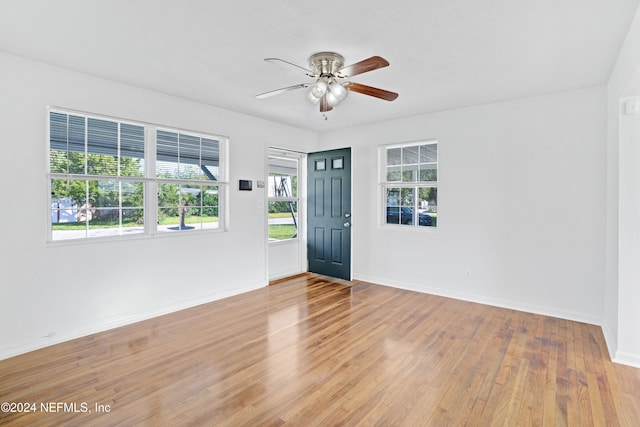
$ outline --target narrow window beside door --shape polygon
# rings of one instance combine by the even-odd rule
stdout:
[[[270,242],[287,240],[298,238],[298,171],[299,163],[297,158],[293,158],[280,155],[270,155],[268,158],[268,234]]]

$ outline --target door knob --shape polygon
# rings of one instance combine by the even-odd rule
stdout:
[[[349,222],[345,222],[344,225],[344,227],[349,228],[351,225],[351,223]]]

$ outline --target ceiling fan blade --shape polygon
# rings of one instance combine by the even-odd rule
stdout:
[[[313,77],[317,75],[313,72],[313,71],[306,68],[279,58],[265,58],[264,60],[271,63],[283,65],[296,68],[296,69],[304,71],[307,75]]]
[[[383,58],[379,56],[374,56],[356,63],[349,66],[344,67],[338,71],[338,75],[342,77],[351,77],[357,75],[377,69],[389,66],[389,62]]]
[[[305,88],[309,86],[306,82],[301,84],[296,85],[278,89],[260,94],[255,96],[255,98],[262,99],[266,98],[286,92],[302,88]]]
[[[351,82],[347,82],[343,85],[351,91],[360,93],[371,96],[388,101],[392,101],[399,97],[397,93],[373,87],[356,83]]]
[[[323,95],[320,101],[320,112],[325,112],[330,111],[334,108],[330,105],[329,104],[326,95],[327,94]]]

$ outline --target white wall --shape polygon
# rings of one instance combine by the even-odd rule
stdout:
[[[307,271],[306,254],[304,250],[304,236],[300,236],[298,239],[287,241],[273,243],[269,244],[269,280],[274,280],[291,276]],[[305,229],[299,228],[300,232]]]
[[[604,288],[606,117],[606,92],[603,86],[551,95],[418,116],[323,134],[320,141],[323,148],[353,146],[353,274],[355,278],[411,289],[600,324],[604,316]],[[377,149],[378,145],[432,138],[439,139],[439,206],[437,230],[401,231],[380,226],[380,193],[377,170]],[[470,271],[472,278],[465,278],[465,271]]]
[[[274,141],[280,146],[304,151],[316,146],[318,137],[313,133],[207,106],[0,53],[0,107],[3,154],[0,158],[0,174],[4,190],[0,218],[1,236],[0,281],[0,359],[67,339],[266,285],[267,281],[266,209],[263,189],[239,193],[234,183],[240,178],[256,180],[265,178],[265,147]],[[46,125],[47,105],[230,136],[230,225],[227,233],[184,235],[135,240],[96,243],[89,242],[52,246],[46,244],[47,228]],[[51,333],[56,334],[48,339],[41,338]]]
[[[608,344],[620,360],[633,363],[638,356],[637,284],[618,284],[618,101],[628,90],[628,81],[639,66],[638,16],[608,88],[599,87],[425,115],[322,134],[316,134],[0,53],[0,127],[6,154],[0,157],[0,173],[6,185],[0,217],[1,232],[0,251],[9,254],[0,258],[0,324],[13,326],[0,331],[0,359],[49,344],[266,285],[269,266],[266,239],[266,207],[263,190],[238,193],[233,184],[238,179],[264,179],[266,147],[273,146],[303,151],[353,146],[353,278],[595,323],[604,321]],[[46,105],[61,107],[230,136],[231,170],[230,227],[227,233],[178,236],[96,244],[86,243],[49,247],[46,243],[47,218],[45,164]],[[440,158],[439,228],[420,232],[398,231],[380,226],[377,146],[383,144],[438,138]]]
[[[640,283],[640,264],[637,259],[640,254],[640,167],[640,115],[624,115],[624,103],[628,97],[640,97],[640,10],[638,10],[624,43],[607,87],[608,124],[607,143],[608,147],[607,176],[608,199],[607,222],[606,317],[605,328],[609,350],[614,360],[623,363],[640,367]]]

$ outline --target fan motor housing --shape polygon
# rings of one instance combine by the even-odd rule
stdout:
[[[327,75],[333,76],[344,66],[344,59],[341,55],[334,52],[319,52],[312,55],[309,59],[310,68],[320,76]]]

